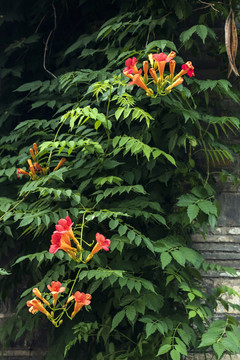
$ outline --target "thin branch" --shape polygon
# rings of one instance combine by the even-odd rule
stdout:
[[[200,0],[198,0],[199,2],[206,5],[206,6],[203,7],[199,9],[196,10],[198,10],[210,7],[212,8],[212,10],[219,12],[221,12],[215,8],[215,3],[211,4],[211,3]],[[223,3],[219,1],[218,1],[217,3]]]
[[[43,67],[45,70],[47,72],[52,76],[55,78],[57,78],[53,73],[46,68],[46,57],[48,48],[48,44],[52,34],[55,32],[57,26],[56,15],[56,9],[54,5],[54,1],[53,0],[52,5],[54,17],[54,26],[52,30],[50,32],[46,41],[44,50],[43,63]]]
[[[39,28],[41,25],[46,16],[45,14],[41,19],[34,33],[37,33],[39,29]]]

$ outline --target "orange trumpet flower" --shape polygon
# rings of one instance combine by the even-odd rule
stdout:
[[[49,302],[44,298],[38,288],[35,288],[31,291],[33,291],[33,294],[43,301],[47,306],[50,306]]]
[[[40,300],[34,299],[27,301],[27,303],[26,303],[29,308],[29,313],[30,311],[33,315],[34,314],[39,311],[46,315],[48,318],[52,318],[51,317],[50,313],[46,310]]]

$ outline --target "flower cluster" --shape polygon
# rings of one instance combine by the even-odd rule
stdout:
[[[62,287],[62,284],[58,281],[52,281],[51,284],[46,286],[52,295],[52,301],[51,303],[47,300],[45,298],[38,288],[33,288],[33,293],[38,299],[35,298],[31,300],[27,301],[27,306],[29,307],[29,311],[33,314],[37,313],[38,311],[42,313],[47,316],[47,317],[53,324],[56,327],[60,326],[63,321],[61,318],[64,312],[71,319],[80,311],[83,306],[88,306],[91,302],[91,298],[92,298],[90,294],[86,294],[82,292],[77,291],[72,295],[68,299],[63,306],[60,302],[60,306],[57,309],[56,307],[59,295],[65,291],[65,287]],[[68,314],[68,311],[72,304],[73,299],[75,301],[74,305],[74,309],[70,317]],[[62,311],[58,316],[54,316],[56,311]],[[47,307],[49,308],[50,312],[45,308]],[[70,306],[67,305],[70,303]],[[43,306],[46,305],[46,307]]]
[[[57,306],[59,295],[65,291],[65,289],[59,281],[52,281],[51,284],[46,286],[52,295],[52,301],[49,302],[41,293],[38,288],[33,288],[33,293],[38,299],[35,298],[26,302],[29,308],[29,311],[34,314],[39,311],[43,313],[53,324],[56,327],[60,326],[63,320],[61,319],[64,313],[72,320],[82,307],[90,304],[92,296],[79,291],[76,291],[73,295],[72,292],[75,284],[79,276],[80,267],[69,293],[72,294],[67,299],[64,305]],[[57,224],[51,238],[51,245],[49,249],[50,253],[54,254],[61,249],[67,253],[73,261],[86,263],[93,258],[94,255],[102,249],[108,252],[111,241],[98,232],[96,235],[96,243],[89,255],[87,256],[85,262],[82,258],[83,249],[82,244],[83,240],[82,236],[82,232],[79,240],[75,237],[72,227],[74,224],[69,216],[66,216],[66,219],[60,219]],[[68,316],[68,311],[72,304],[74,300],[74,308],[72,314]],[[56,311],[62,311],[56,318],[54,315]],[[84,224],[84,220],[82,223],[82,231]],[[50,308],[50,313],[46,308],[46,307]],[[70,242],[73,241],[74,245]]]
[[[69,216],[67,216],[66,219],[60,219],[55,227],[57,229],[53,233],[51,239],[51,245],[49,251],[51,253],[55,253],[61,249],[67,253],[72,259],[78,262],[82,260],[81,254],[82,256],[83,249],[73,232],[72,227],[73,223]],[[96,239],[97,243],[96,244],[89,255],[86,258],[85,262],[88,262],[96,253],[102,249],[109,252],[109,248],[111,241],[105,238],[102,234],[96,233]],[[71,243],[71,238],[76,246],[77,247],[73,247]]]
[[[37,160],[38,155],[38,151],[37,144],[33,142],[33,148],[29,148],[31,149],[29,151],[32,159],[28,159],[29,171],[29,172],[26,171],[20,168],[17,169],[17,177],[19,177],[19,174],[25,175],[30,177],[32,180],[36,180],[39,176],[40,175],[47,175],[49,172],[49,167],[45,167],[41,166]],[[58,164],[54,169],[53,171],[59,170],[58,169],[65,163],[66,159],[67,158],[61,158],[61,159]]]
[[[143,78],[142,75],[142,69],[137,69],[137,60],[135,57],[127,59],[125,63],[126,67],[123,71],[123,74],[132,80],[128,85],[136,85],[146,91],[146,95],[152,97],[156,97],[158,94],[163,96],[169,94],[173,88],[181,84],[184,80],[182,76],[186,74],[191,77],[195,75],[194,72],[194,68],[190,60],[181,66],[182,70],[178,74],[174,75],[175,71],[176,61],[172,59],[177,55],[173,50],[168,56],[164,53],[156,54],[149,54],[149,62],[143,61]],[[157,88],[157,95],[154,95],[154,91],[149,87],[153,82]],[[164,77],[165,66],[168,62],[169,66],[169,74]],[[149,69],[149,63],[150,62],[151,67]],[[149,73],[151,77],[149,79]]]

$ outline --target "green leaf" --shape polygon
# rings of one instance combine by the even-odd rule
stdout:
[[[157,329],[156,324],[155,324],[151,322],[152,323],[147,323],[146,326],[146,339],[154,333]]]
[[[207,36],[208,32],[208,30],[207,26],[203,25],[197,25],[196,27],[196,31],[200,38],[202,39],[203,43],[204,44],[205,44],[205,40]]]
[[[151,42],[146,46],[145,53],[149,53],[152,49],[158,49],[158,48],[164,51],[165,47],[167,47],[171,50],[177,51],[177,49],[174,43],[170,41],[166,40],[156,40]]]
[[[130,322],[130,323],[134,323],[133,322],[136,316],[136,310],[134,306],[128,306],[126,309],[126,316]]]
[[[163,252],[160,257],[162,265],[162,269],[164,269],[172,260],[172,258],[170,254],[168,253],[170,252]]]
[[[220,328],[217,327],[212,327],[214,328],[209,328],[207,332],[204,334],[203,335],[199,347],[206,347],[212,345],[217,342],[218,338],[222,335],[223,331],[221,326]]]
[[[118,108],[116,112],[115,111],[115,116],[116,120],[118,120],[122,114],[124,110],[124,108],[120,108],[122,107]]]
[[[109,223],[109,226],[111,230],[115,229],[119,224],[119,222],[116,218],[115,220],[111,219]]]
[[[2,276],[9,275],[12,273],[10,273],[4,269],[2,268],[0,268],[0,275]]]
[[[166,345],[162,345],[159,349],[157,355],[158,356],[164,354],[170,351],[172,347],[170,344],[164,344]]]
[[[126,233],[128,229],[126,225],[121,225],[120,227],[119,225],[118,232],[121,237],[122,236]]]
[[[135,232],[131,230],[129,232],[128,230],[127,236],[131,243],[135,238]]]
[[[21,222],[20,221],[19,227],[22,227],[28,225],[33,222],[34,219],[33,216],[25,216]]]
[[[113,318],[112,323],[111,331],[115,329],[123,319],[125,315],[125,312],[126,311],[122,310],[116,314]]]
[[[217,356],[219,360],[223,354],[225,350],[225,346],[220,342],[213,344],[213,348],[214,352],[218,355]]]
[[[184,194],[186,195],[181,195],[178,199],[177,205],[181,207],[186,207],[194,203],[199,200],[197,197],[191,194]]]
[[[180,360],[180,353],[175,349],[173,349],[170,353],[171,359],[174,360]]]
[[[182,252],[178,250],[175,250],[171,252],[172,257],[182,266],[186,265],[185,264],[186,259],[183,252]]]
[[[191,310],[188,315],[189,320],[190,319],[196,316],[197,315],[196,311]]]
[[[216,206],[210,201],[205,200],[198,202],[198,205],[201,210],[202,211],[208,215],[211,214],[213,214],[217,216],[217,210]]]
[[[196,204],[192,204],[188,206],[187,210],[187,214],[189,218],[190,223],[196,218],[199,212],[199,208]]]

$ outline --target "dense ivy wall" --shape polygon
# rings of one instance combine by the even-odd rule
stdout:
[[[90,293],[92,297],[91,311],[82,311],[72,321],[65,319],[62,325],[53,332],[49,325],[47,359],[78,358],[80,350],[88,359],[132,359],[153,358],[178,360],[199,349],[204,351],[211,347],[219,360],[224,353],[239,353],[239,335],[237,319],[231,317],[211,323],[211,314],[219,301],[227,308],[228,303],[222,299],[222,293],[234,291],[221,286],[209,295],[200,284],[201,271],[216,270],[227,271],[234,275],[234,270],[205,262],[202,256],[191,248],[191,233],[198,231],[205,232],[208,226],[215,228],[219,211],[211,166],[217,165],[222,181],[226,180],[227,172],[220,170],[221,165],[234,161],[233,152],[239,150],[227,143],[228,136],[238,134],[239,120],[235,109],[226,109],[225,101],[229,98],[239,104],[237,81],[233,74],[227,81],[228,59],[224,43],[224,24],[230,10],[229,4],[185,0],[153,1],[42,1],[37,3],[21,0],[2,4],[0,23],[1,27],[1,114],[0,207],[2,239],[1,264],[1,298],[11,297],[16,313],[1,330],[1,338],[6,346],[23,335],[27,329],[45,329],[46,325],[41,316],[27,313],[26,303],[31,297],[32,288],[38,287],[43,293],[50,281],[61,281],[70,292],[70,282],[77,274],[76,289]],[[167,96],[152,98],[136,87],[127,87],[128,80],[122,76],[125,59],[137,57],[139,69],[149,53],[177,51],[177,72],[181,69],[180,65],[189,60],[194,62],[196,78],[185,78],[185,83]],[[72,262],[62,250],[53,255],[48,252],[55,223],[68,215],[73,219],[75,235],[91,244],[97,231],[111,239],[110,251],[107,255],[100,252],[89,264]],[[17,179],[17,167],[28,171],[29,150],[34,142],[38,145],[37,161],[43,168],[35,178],[22,175]],[[62,156],[67,160],[61,168],[54,170]],[[205,67],[209,69],[209,79],[203,76]],[[236,2],[232,1],[232,8],[237,18]],[[87,247],[84,259],[91,250]],[[231,174],[233,182],[238,180]]]

